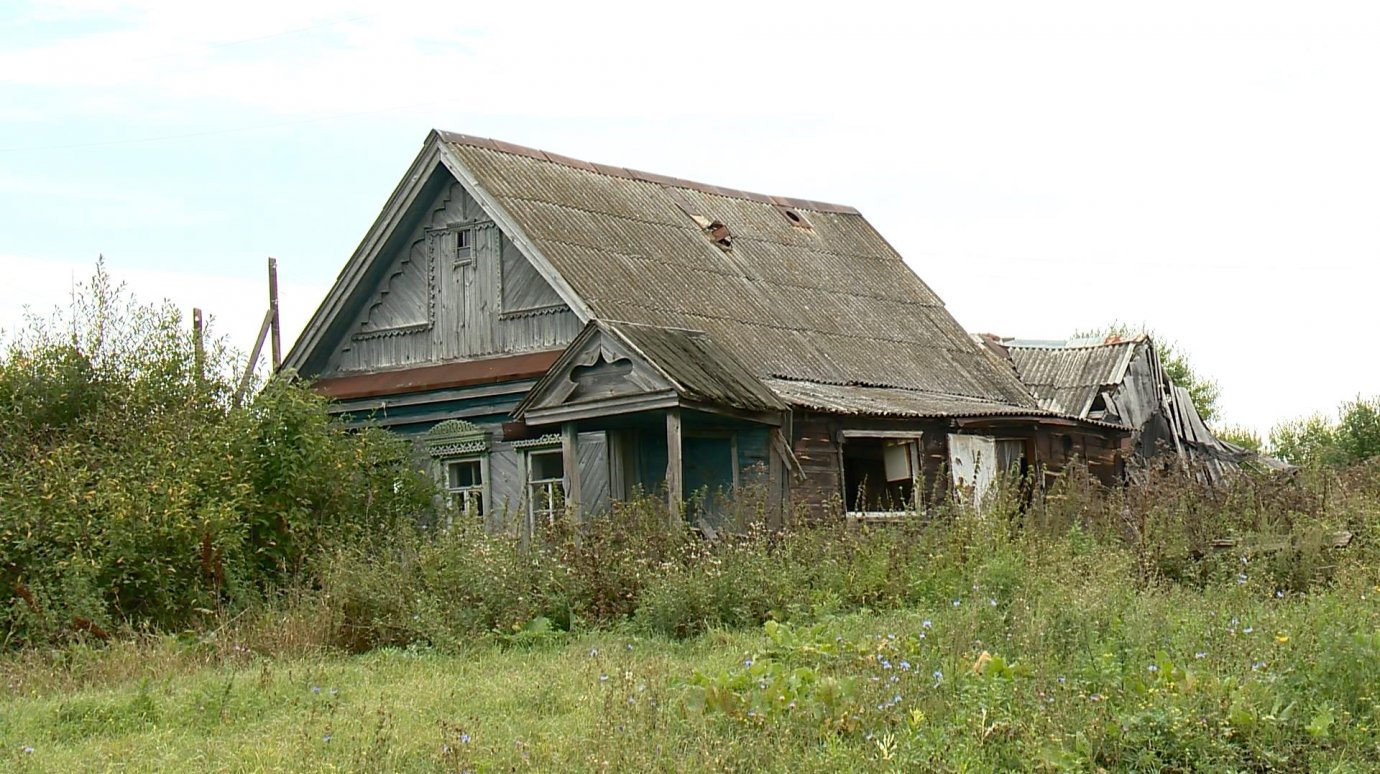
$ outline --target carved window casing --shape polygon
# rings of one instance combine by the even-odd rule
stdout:
[[[425,434],[423,442],[432,460],[440,483],[446,494],[446,526],[452,526],[457,517],[472,522],[483,524],[491,500],[489,461],[491,432],[465,420],[448,420],[437,425]]]

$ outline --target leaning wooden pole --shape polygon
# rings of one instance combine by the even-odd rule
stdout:
[[[279,303],[277,269],[277,262],[275,258],[268,257],[269,309],[271,323],[271,346],[272,368],[275,374],[280,368],[282,363],[281,340],[281,329],[279,309]]]
[[[237,404],[241,402],[248,389],[254,373],[255,368],[271,326],[273,312],[271,308],[265,315],[241,380],[235,394],[235,403]]]

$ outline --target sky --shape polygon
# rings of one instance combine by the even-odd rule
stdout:
[[[73,284],[91,276],[98,258],[141,299],[203,307],[233,344],[249,348],[266,305],[265,258],[278,258],[286,342],[296,338],[434,126],[585,158],[734,188],[854,205],[884,234],[969,331],[1057,339],[1117,321],[1150,327],[1221,385],[1224,421],[1264,431],[1279,420],[1334,410],[1342,400],[1380,395],[1380,359],[1371,355],[1380,281],[1380,4],[1369,2],[982,2],[697,4],[260,0],[212,5],[172,0],[10,0],[0,5],[0,329],[14,331],[27,307],[41,313],[66,302]]]

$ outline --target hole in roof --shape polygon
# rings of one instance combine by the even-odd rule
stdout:
[[[804,229],[810,229],[811,226],[799,212],[793,209],[783,207],[779,209],[786,218],[792,225]]]

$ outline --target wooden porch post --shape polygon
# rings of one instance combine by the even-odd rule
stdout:
[[[566,490],[566,503],[568,516],[577,524],[583,519],[581,504],[581,480],[578,449],[578,427],[574,422],[562,424],[562,455],[564,471],[567,483]]]
[[[672,408],[667,411],[666,420],[667,450],[668,465],[665,478],[666,482],[671,527],[679,527],[682,521],[683,489],[682,430],[680,408]]]

